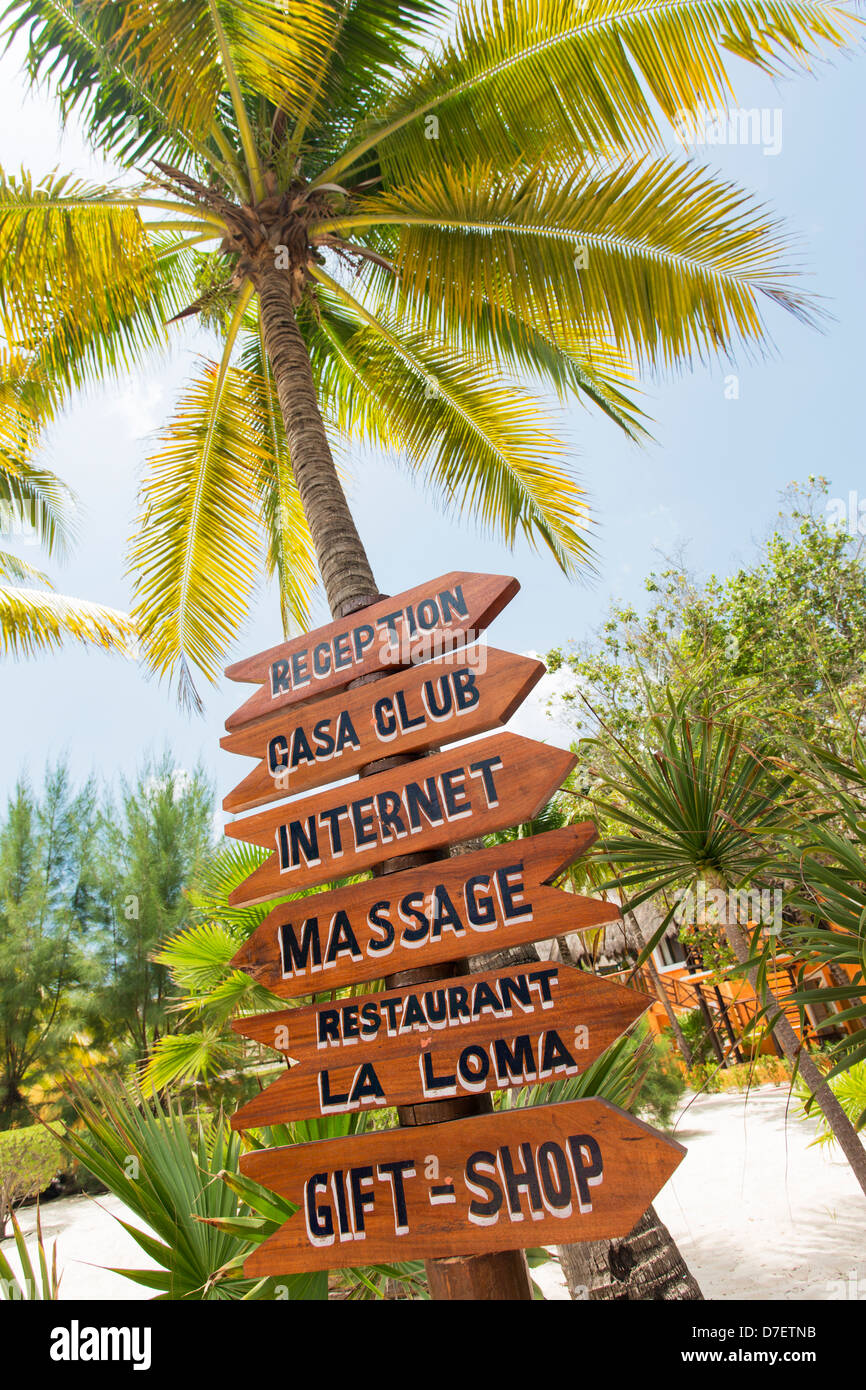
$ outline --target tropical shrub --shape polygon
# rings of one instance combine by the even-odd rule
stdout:
[[[328,1298],[328,1272],[256,1279],[244,1277],[243,1264],[256,1245],[268,1238],[295,1213],[296,1207],[238,1172],[243,1143],[253,1147],[265,1145],[258,1133],[233,1134],[223,1111],[184,1112],[180,1105],[120,1080],[90,1076],[87,1092],[73,1083],[72,1092],[80,1125],[63,1133],[62,1146],[129,1208],[142,1225],[120,1222],[153,1264],[149,1267],[124,1268],[114,1271],[153,1291],[160,1300],[315,1300]],[[422,1265],[388,1265],[341,1273],[341,1286],[346,1297],[383,1297],[389,1279],[408,1283],[416,1296],[425,1296]],[[343,1135],[364,1128],[364,1116],[346,1115],[263,1130],[269,1145],[281,1145]]]
[[[666,1031],[651,1040],[640,1088],[634,1108],[635,1112],[664,1129],[669,1129],[675,1112],[686,1086],[685,1079],[678,1062],[671,1034]]]
[[[64,1166],[63,1150],[57,1139],[40,1124],[0,1132],[0,1239],[6,1235],[6,1223],[14,1208],[29,1199],[36,1197],[46,1189],[55,1175]]]
[[[866,1062],[861,1061],[854,1064],[846,1071],[831,1077],[829,1084],[855,1129],[861,1130],[866,1122]],[[834,1143],[834,1136],[825,1118],[817,1108],[812,1096],[798,1078],[794,1088],[799,1106],[798,1113],[801,1118],[819,1118],[819,1129],[813,1143],[821,1146]],[[826,1064],[829,1067],[829,1058]]]

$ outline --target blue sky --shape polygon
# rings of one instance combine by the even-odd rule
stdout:
[[[613,597],[643,603],[645,573],[682,544],[698,573],[726,573],[751,557],[776,515],[779,494],[790,481],[821,472],[831,477],[833,496],[865,492],[861,408],[864,386],[864,324],[866,320],[866,238],[862,132],[866,126],[866,69],[862,48],[815,75],[774,83],[744,68],[735,93],[739,105],[781,111],[782,150],[773,156],[750,144],[711,148],[712,163],[771,204],[803,239],[807,287],[822,296],[834,319],[818,334],[771,308],[769,318],[776,350],[771,361],[701,368],[672,380],[644,383],[644,405],[653,418],[657,443],[642,449],[630,444],[604,418],[575,405],[560,419],[596,518],[597,577],[577,584],[564,580],[551,561],[521,546],[514,552],[441,515],[434,502],[389,461],[370,455],[349,455],[352,505],[382,591],[395,593],[453,568],[516,574],[523,590],[492,627],[489,639],[502,648],[543,652],[553,645],[592,635]],[[192,719],[178,711],[169,691],[119,659],[71,648],[51,658],[2,666],[0,701],[5,735],[0,746],[0,794],[6,794],[22,770],[38,780],[45,760],[67,752],[75,774],[131,775],[145,752],[169,743],[186,767],[200,758],[216,777],[221,796],[250,765],[218,750],[223,720],[251,689],[226,682],[205,690],[206,716]],[[169,412],[195,353],[207,346],[192,340],[165,365],[80,401],[52,429],[46,460],[77,492],[81,505],[80,541],[69,562],[48,566],[59,589],[125,609],[131,597],[123,559],[148,438]],[[14,55],[0,60],[0,161],[6,170],[24,166],[39,174],[57,166],[100,177],[73,127],[60,139],[55,110],[47,96],[27,96]],[[275,593],[263,590],[233,658],[273,645],[281,637]],[[539,698],[516,722],[520,730],[561,743],[565,732],[545,723]],[[739,378],[739,398],[729,399],[725,378],[733,370]],[[38,552],[22,547],[20,553],[39,565]]]

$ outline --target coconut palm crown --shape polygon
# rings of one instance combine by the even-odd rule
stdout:
[[[341,438],[393,449],[447,504],[511,544],[522,537],[546,547],[569,574],[588,561],[587,508],[564,447],[522,379],[593,404],[637,438],[645,426],[628,384],[641,368],[663,369],[765,343],[764,305],[774,303],[808,321],[815,312],[795,281],[788,239],[776,221],[748,195],[683,154],[664,153],[661,138],[682,113],[726,104],[732,56],[778,74],[846,44],[852,21],[825,0],[486,0],[453,8],[426,0],[11,0],[4,17],[10,42],[26,39],[28,71],[82,119],[95,148],[118,163],[117,181],[101,187],[66,174],[3,173],[0,179],[0,330],[44,393],[43,422],[76,390],[141,363],[194,325],[207,327],[218,347],[196,370],[148,463],[130,561],[138,626],[147,663],[194,702],[193,669],[214,679],[237,633],[263,565],[278,576],[284,623],[304,622],[317,568],[335,616],[367,603],[378,591],[334,467],[332,445]]]

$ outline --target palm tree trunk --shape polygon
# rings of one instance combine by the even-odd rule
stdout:
[[[622,1240],[604,1240],[559,1247],[558,1253],[572,1299],[595,1301],[695,1301],[703,1298],[700,1288],[688,1269],[667,1228],[651,1205],[630,1233]]]
[[[266,255],[253,267],[252,278],[258,293],[264,339],[276,386],[290,452],[292,468],[317,555],[319,568],[332,615],[340,618],[375,601],[379,596],[372,570],[346,500],[336,469],[319,406],[307,348],[297,323],[288,278],[274,266],[271,253]]]
[[[258,293],[265,346],[274,376],[301,503],[308,522],[331,612],[336,619],[358,611],[380,598],[372,570],[337,475],[319,406],[307,349],[296,320],[288,281],[265,253],[250,273]],[[468,1300],[531,1300],[533,1296],[526,1258],[522,1250],[426,1261],[426,1270],[433,1299]],[[493,1110],[489,1095],[398,1108],[403,1125],[429,1124]],[[385,978],[387,988],[425,982],[454,973],[456,964],[406,971]],[[406,855],[377,867],[382,874],[413,867],[436,856]],[[362,775],[412,760],[407,756],[395,756],[361,769]],[[376,675],[359,678],[361,684],[380,677]]]
[[[778,1016],[772,1028],[773,1036],[786,1057],[800,1072],[848,1161],[861,1188],[866,1196],[866,1151],[841,1105],[784,1014],[781,1004],[771,990],[760,985],[757,968],[748,968],[746,974],[757,998],[762,1000]],[[726,921],[721,924],[728,944],[738,962],[742,965],[750,956],[748,939],[737,921]],[[727,889],[719,879],[712,884],[727,895]]]

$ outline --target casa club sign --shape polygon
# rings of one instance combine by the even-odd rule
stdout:
[[[234,1021],[233,1030],[295,1059],[295,1066],[232,1116],[232,1127],[243,1129],[295,1119],[412,1103],[419,1095],[427,1102],[577,1076],[653,1003],[648,995],[565,965],[540,962],[533,965],[457,977],[425,986],[414,986]]]
[[[626,1236],[684,1157],[683,1146],[605,1101],[592,1099],[506,1111],[435,1124],[247,1153],[240,1158],[241,1172],[299,1206],[297,1213],[245,1260],[244,1272],[249,1277],[522,1248]]]
[[[572,753],[500,730],[543,673],[541,662],[478,646],[476,637],[519,589],[509,576],[452,573],[240,662],[225,674],[260,687],[227,721],[223,748],[258,761],[223,803],[232,812],[268,807],[229,823],[225,833],[271,853],[229,896],[233,907],[281,898],[239,950],[232,963],[282,999],[332,992],[327,1002],[236,1021],[235,1030],[285,1055],[289,1069],[232,1117],[236,1129],[449,1099],[576,1076],[647,1008],[647,995],[560,964],[541,962],[338,999],[333,992],[400,972],[600,926],[619,917],[617,906],[557,889],[551,884],[597,837],[591,823],[577,824],[353,883],[324,888],[404,856],[503,831],[534,819],[575,764]],[[242,1172],[296,1204],[298,1212],[245,1261],[249,1278],[419,1258],[427,1259],[626,1235],[682,1158],[681,1146],[602,1100],[580,1100],[248,1153],[241,1158]],[[363,772],[401,753],[415,756],[389,770]],[[373,672],[380,678],[345,688]]]
[[[220,741],[223,750],[259,757],[259,765],[223,800],[223,809],[235,813],[352,775],[399,747],[400,753],[415,753],[457,739],[467,739],[506,723],[544,673],[544,665],[540,661],[476,645],[458,662],[435,661],[308,705],[284,708],[249,727],[227,735]]]
[[[521,839],[275,906],[231,961],[276,995],[290,998],[343,987],[401,971],[554,937],[573,930],[596,928],[621,916],[616,905],[546,886],[596,840],[595,826],[585,822]],[[232,906],[259,901],[253,875],[229,896]],[[267,896],[267,879],[259,887]]]
[[[498,832],[535,817],[577,762],[572,753],[512,734],[497,734],[326,791],[310,799],[300,799],[227,824],[226,835],[275,850],[271,859],[256,873],[278,892],[288,893],[361,872],[375,864],[407,853],[441,848],[453,842]]]

